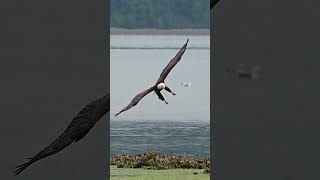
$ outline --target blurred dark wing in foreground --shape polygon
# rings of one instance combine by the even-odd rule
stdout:
[[[93,101],[87,105],[76,115],[63,133],[55,140],[48,146],[32,158],[28,158],[29,160],[28,162],[16,167],[17,168],[13,173],[16,175],[20,174],[22,171],[35,162],[39,160],[48,156],[53,155],[60,151],[69,145],[73,142],[76,142],[82,139],[95,125],[104,115],[110,111],[110,93]]]

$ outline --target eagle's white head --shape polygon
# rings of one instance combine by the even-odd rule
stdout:
[[[157,89],[161,91],[162,90],[165,88],[165,84],[163,83],[161,83],[157,85]]]

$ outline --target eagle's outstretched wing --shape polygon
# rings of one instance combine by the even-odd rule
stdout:
[[[160,75],[159,79],[157,80],[156,85],[160,83],[164,82],[165,79],[174,66],[179,62],[186,49],[189,39],[187,39],[187,42],[183,45],[179,51],[175,56],[168,64],[164,69]]]
[[[150,87],[150,88],[136,95],[132,100],[129,105],[128,105],[123,109],[115,115],[115,117],[119,115],[121,113],[128,110],[137,104],[138,104],[139,101],[146,95],[154,90],[154,87]]]
[[[95,125],[104,115],[110,111],[110,93],[93,101],[87,105],[76,115],[63,133],[55,140],[48,146],[32,158],[28,158],[29,160],[28,162],[16,167],[17,168],[13,173],[16,175],[20,174],[22,171],[35,162],[44,158],[48,156],[53,155],[60,151],[69,145],[73,142],[76,142],[83,138]]]
[[[220,1],[218,0],[210,0],[210,10]]]

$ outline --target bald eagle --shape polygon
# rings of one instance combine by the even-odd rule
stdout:
[[[115,115],[116,116],[117,116],[121,113],[128,110],[134,106],[138,104],[138,103],[142,98],[148,94],[153,91],[157,94],[158,98],[168,104],[168,103],[160,92],[160,91],[164,89],[171,93],[172,95],[176,95],[175,93],[171,91],[171,90],[164,82],[165,78],[167,77],[169,73],[173,68],[180,60],[186,49],[189,39],[187,39],[187,41],[181,48],[175,56],[168,64],[164,69],[160,75],[160,76],[155,84],[151,87],[136,95],[128,105]]]

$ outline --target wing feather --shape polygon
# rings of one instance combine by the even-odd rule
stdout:
[[[76,115],[63,133],[49,145],[32,158],[28,158],[29,160],[28,162],[16,167],[17,168],[13,173],[16,175],[20,174],[22,171],[35,162],[48,156],[55,154],[68,146],[73,142],[76,142],[83,138],[95,125],[105,114],[109,112],[110,108],[110,94],[108,93],[107,95],[99,98],[93,101],[87,105]]]
[[[169,73],[173,68],[180,60],[186,49],[189,39],[187,39],[187,42],[183,45],[179,51],[175,56],[168,64],[164,69],[160,75],[160,76],[157,81],[156,84],[156,85],[162,82],[164,82],[165,78],[167,77]]]
[[[146,95],[154,90],[154,87],[150,87],[150,88],[136,95],[132,100],[129,105],[128,105],[115,115],[115,117],[119,115],[121,113],[128,110],[137,104],[138,104],[139,101]]]

